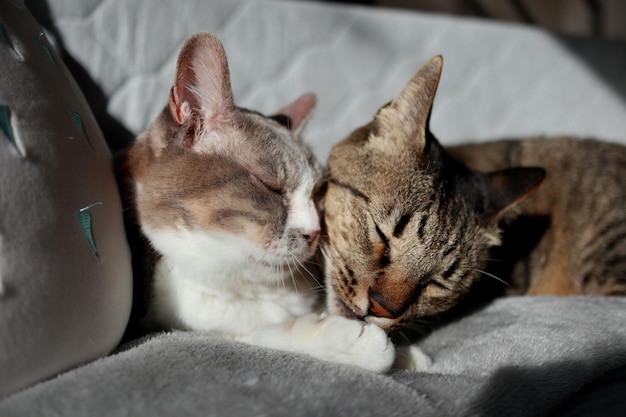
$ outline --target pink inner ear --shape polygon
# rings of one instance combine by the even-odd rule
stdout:
[[[227,60],[223,47],[217,37],[207,32],[203,32],[192,36],[186,42],[179,55],[177,66],[175,81],[171,91],[169,105],[170,111],[174,119],[181,125],[188,122],[190,118],[199,118],[194,125],[201,126],[206,129],[216,129],[224,120],[228,120],[234,107]]]
[[[313,110],[316,106],[317,102],[317,96],[313,93],[306,93],[293,102],[282,108],[275,113],[285,115],[289,117],[291,121],[290,129],[297,132],[301,129],[311,116]]]
[[[191,115],[191,110],[189,105],[186,101],[181,102],[180,98],[178,97],[174,88],[172,88],[170,93],[169,108],[172,115],[179,125],[183,125],[187,121]]]

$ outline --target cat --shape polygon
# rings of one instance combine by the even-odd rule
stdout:
[[[306,94],[269,117],[234,105],[226,56],[222,44],[214,34],[203,32],[188,38],[180,53],[168,106],[118,159],[118,170],[128,208],[129,230],[135,229],[131,243],[137,281],[134,318],[146,327],[203,331],[251,344],[308,354],[324,360],[352,365],[380,372],[388,370],[396,355],[384,331],[373,325],[323,314],[322,292],[308,261],[317,251],[320,231],[319,215],[313,197],[321,178],[322,167],[299,135],[316,104],[315,94]]]
[[[542,138],[502,141],[444,148],[430,132],[428,122],[443,63],[439,55],[424,65],[392,101],[378,110],[371,122],[357,129],[332,148],[328,161],[328,181],[323,203],[323,220],[327,236],[323,245],[326,256],[327,308],[331,312],[378,325],[390,332],[419,328],[422,321],[452,311],[480,282],[505,288],[507,293],[566,295],[578,294],[619,295],[626,293],[626,146],[572,138]]]

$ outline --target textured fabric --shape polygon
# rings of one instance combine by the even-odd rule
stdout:
[[[220,36],[228,56],[235,100],[242,106],[265,112],[273,112],[308,90],[319,94],[319,107],[304,133],[321,159],[325,159],[332,145],[359,125],[368,122],[379,107],[388,102],[428,59],[442,53],[445,64],[431,119],[432,132],[444,143],[543,134],[572,134],[625,142],[626,108],[626,48],[623,42],[605,42],[566,37],[520,25],[507,25],[421,13],[301,1],[233,0],[160,1],[157,7],[153,0],[52,0],[46,8],[39,5],[46,0],[30,0],[43,21],[52,19],[65,47],[100,90],[93,95],[104,108],[134,134],[140,133],[165,105],[173,78],[177,54],[185,39],[194,32],[209,30]],[[106,138],[117,147],[119,137]]]
[[[484,311],[447,326],[430,335],[420,345],[435,360],[432,369],[425,373],[398,371],[383,375],[345,366],[323,362],[304,356],[258,348],[199,333],[187,332],[166,333],[139,341],[119,353],[84,366],[0,402],[0,416],[40,415],[79,416],[240,416],[381,416],[542,416],[606,371],[626,364],[626,332],[622,329],[626,315],[626,300],[583,298],[513,298],[499,301]]]
[[[128,320],[132,290],[129,253],[124,236],[120,203],[111,165],[111,155],[81,93],[28,10],[18,2],[2,1],[0,5],[0,23],[3,29],[0,42],[0,396],[109,353],[119,342]]]

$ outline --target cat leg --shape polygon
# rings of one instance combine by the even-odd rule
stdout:
[[[238,339],[251,344],[277,349],[307,354],[323,360],[356,366],[377,372],[386,372],[391,368],[395,357],[395,349],[384,330],[375,325],[345,318],[340,316],[328,315],[307,314],[279,324],[267,326],[258,329],[246,336]]]
[[[396,369],[400,369],[420,372],[428,370],[432,364],[432,359],[420,348],[414,345],[410,345],[408,346],[401,346],[396,348],[396,358],[393,367]]]

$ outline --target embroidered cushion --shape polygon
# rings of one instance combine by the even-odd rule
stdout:
[[[0,1],[0,396],[110,352],[119,342],[128,320],[132,295],[130,257],[123,228],[121,204],[112,168],[110,152],[81,92],[35,20],[20,0]]]

